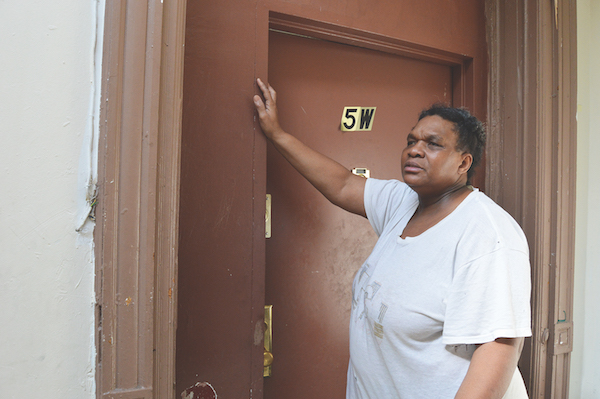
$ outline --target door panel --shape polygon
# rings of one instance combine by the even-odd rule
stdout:
[[[264,380],[265,398],[329,398],[344,397],[348,354],[348,326],[351,303],[351,282],[354,274],[369,254],[377,238],[366,219],[348,213],[332,205],[294,170],[273,147],[269,145],[267,160],[267,190],[272,196],[272,236],[266,243],[266,304],[273,304],[273,355],[272,376]],[[450,103],[452,98],[452,69],[448,66],[331,42],[271,32],[269,43],[269,80],[278,93],[278,105],[282,127],[309,145],[349,168],[366,166],[376,178],[400,178],[400,154],[405,145],[406,137],[422,109],[435,102]],[[343,132],[339,129],[344,106],[365,106],[376,107],[372,131]]]
[[[321,351],[313,363],[330,364],[332,356],[345,359],[325,368],[319,380],[335,379],[336,394],[341,393],[347,361],[346,336],[350,281],[354,270],[366,256],[373,239],[366,220],[349,217],[326,202],[286,165],[270,166],[269,179],[286,172],[273,194],[274,241],[298,222],[309,231],[302,233],[308,242],[285,248],[307,267],[286,266],[287,259],[272,254],[266,267],[264,225],[267,173],[267,143],[259,128],[251,99],[256,92],[255,77],[268,78],[279,91],[284,127],[348,167],[368,166],[375,177],[397,177],[399,162],[397,158],[404,143],[402,136],[414,124],[418,109],[439,99],[458,97],[480,117],[486,116],[486,56],[484,2],[480,0],[432,0],[426,4],[420,0],[341,2],[337,0],[258,0],[236,1],[188,1],[186,17],[178,267],[176,362],[176,395],[197,383],[208,382],[222,398],[262,397],[262,318],[266,283],[271,286],[265,294],[272,300],[278,288],[290,292],[290,298],[311,297],[316,302],[292,308],[304,321],[301,337],[286,337],[280,303],[274,307],[273,378],[266,379],[267,389],[276,384],[276,377],[303,381],[302,389],[312,385],[317,377],[310,366],[286,376],[284,358],[296,355],[279,352],[296,338],[302,339],[302,352],[311,346],[334,349],[334,356]],[[380,48],[399,43],[411,45],[417,55],[428,49],[471,61],[459,67],[463,85],[457,86],[457,68],[405,59],[403,68],[440,77],[440,81],[405,79],[395,72],[399,56],[362,50],[339,44],[323,48],[328,43],[308,40],[317,51],[350,51],[351,60],[335,57],[326,62],[337,66],[327,72],[316,62],[302,64],[303,59],[294,59],[312,79],[282,75],[268,61],[285,54],[268,48],[270,15],[285,16],[296,27],[299,20],[312,21],[322,35],[334,42],[340,32],[354,38],[363,37]],[[338,130],[343,106],[353,105],[378,106],[372,133],[342,133]],[[437,95],[419,99],[415,93],[425,81]],[[371,64],[381,64],[382,73],[370,73]],[[288,269],[297,274],[280,278],[275,274]],[[398,98],[397,87],[401,86],[410,100]],[[314,334],[326,337],[312,342],[304,335]],[[301,285],[292,288],[286,279],[297,280]],[[386,100],[398,106],[394,110],[385,106]],[[297,52],[304,45],[292,43]],[[330,292],[339,295],[332,303]],[[349,258],[336,258],[343,251]],[[332,138],[320,144],[321,137]],[[448,78],[456,85],[452,91]],[[305,129],[296,131],[295,124]]]

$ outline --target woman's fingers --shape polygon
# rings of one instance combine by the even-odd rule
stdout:
[[[260,96],[259,95],[255,95],[253,98],[254,103],[256,108],[259,113],[264,112],[265,106]]]
[[[259,79],[257,79],[257,83],[262,92],[264,99],[259,95],[255,95],[253,99],[259,118],[260,125],[263,131],[268,138],[272,139],[274,133],[281,130],[278,120],[277,109],[275,100],[276,96],[276,92],[268,83],[266,84]]]
[[[257,78],[257,82],[263,94],[264,102],[259,95],[254,95],[254,102],[257,110],[261,119],[268,118],[277,119],[276,103],[275,99],[276,97],[276,93],[274,89],[269,85],[264,83],[260,78]]]
[[[269,88],[264,84],[260,78],[257,78],[257,83],[262,92],[265,99],[265,100],[269,100],[270,95]]]
[[[262,92],[266,102],[268,103],[272,101],[272,102],[276,102],[276,93],[274,89],[268,83],[266,84],[259,78],[257,78],[257,83]]]
[[[269,85],[268,84],[268,89],[273,102],[276,102],[276,91]]]

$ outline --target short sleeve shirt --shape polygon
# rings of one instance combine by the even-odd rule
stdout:
[[[347,398],[453,398],[466,374],[475,346],[502,337],[508,338],[530,336],[530,267],[527,241],[522,230],[513,218],[484,194],[474,189],[450,215],[418,236],[401,239],[401,234],[418,206],[418,195],[401,181],[368,179],[365,188],[365,207],[368,218],[379,238],[373,251],[356,275],[353,284],[353,298],[350,327],[350,358]]]

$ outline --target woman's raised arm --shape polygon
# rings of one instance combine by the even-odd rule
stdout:
[[[255,95],[253,100],[259,116],[260,125],[266,137],[273,143],[275,147],[299,173],[303,176],[332,203],[350,212],[366,217],[364,205],[364,190],[366,179],[362,177],[352,174],[350,170],[333,160],[307,146],[293,136],[285,132],[279,124],[276,103],[276,92],[271,86],[257,79],[257,83],[263,94],[264,102],[259,95]]]

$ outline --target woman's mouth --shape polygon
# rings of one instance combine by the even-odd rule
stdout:
[[[404,171],[408,173],[417,173],[424,169],[417,163],[412,161],[407,161],[404,165]]]

